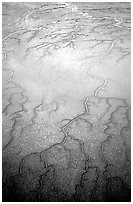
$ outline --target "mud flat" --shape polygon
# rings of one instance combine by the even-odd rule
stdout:
[[[2,92],[3,103],[2,108],[3,112],[2,135],[3,150],[2,152],[3,160],[3,187],[2,198],[4,202],[76,202],[112,202],[123,201],[127,202],[131,201],[131,97],[131,74],[130,55],[131,49],[130,45],[131,31],[130,19],[131,12],[130,3],[54,3],[48,3],[3,3],[2,7],[3,27],[2,33],[3,37],[2,58],[3,67]]]

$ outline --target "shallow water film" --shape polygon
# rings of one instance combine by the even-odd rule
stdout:
[[[95,3],[81,2],[65,3],[61,2],[57,3],[43,2],[39,3],[22,3],[4,2],[2,6],[2,99],[2,163],[3,171],[2,180],[3,185],[2,192],[2,202],[95,202],[131,202],[131,92],[131,58],[130,54],[131,50],[131,7],[130,3],[122,3],[118,2],[106,3]]]

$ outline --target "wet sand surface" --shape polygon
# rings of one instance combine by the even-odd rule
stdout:
[[[131,201],[131,99],[131,58],[130,54],[131,50],[131,9],[130,3],[90,3],[86,2],[78,3],[49,3],[3,3],[2,8],[2,97],[2,129],[2,138],[3,152],[2,150],[3,181],[2,198],[4,202],[104,202]]]

